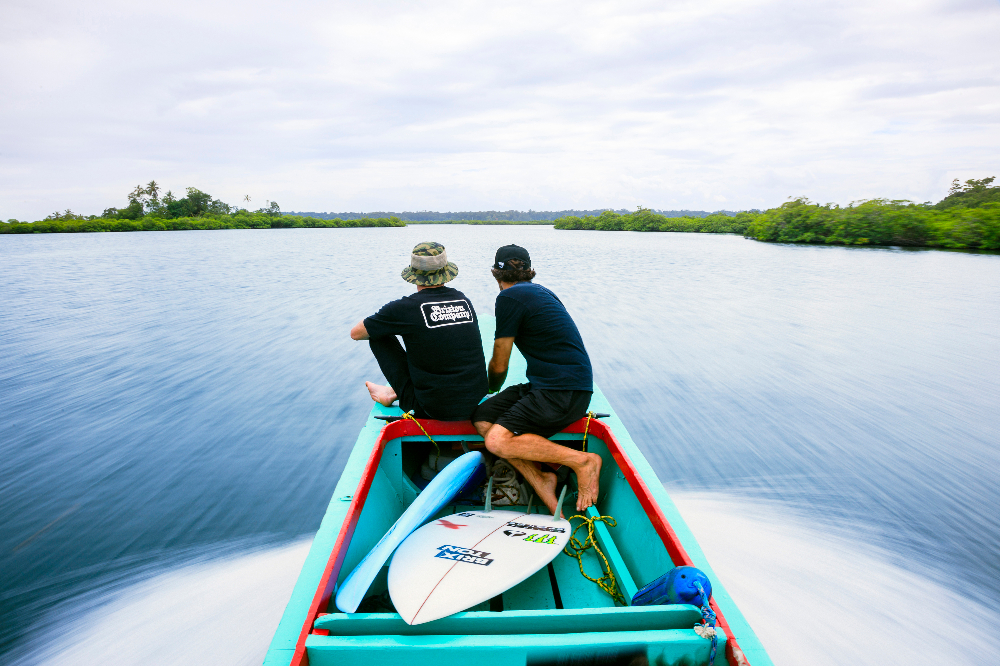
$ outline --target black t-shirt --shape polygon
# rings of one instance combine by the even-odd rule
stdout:
[[[520,282],[500,292],[496,301],[496,338],[515,337],[514,343],[527,361],[527,377],[533,389],[548,389],[593,391],[593,375],[590,360],[576,325],[557,296],[545,287],[531,282]]]
[[[488,389],[485,357],[477,317],[470,301],[461,291],[444,286],[431,289],[425,289],[386,304],[375,314],[363,320],[370,338],[401,335],[405,346],[410,374],[418,403],[437,418],[468,418]]]

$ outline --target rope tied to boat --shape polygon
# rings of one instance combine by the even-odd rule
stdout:
[[[698,589],[702,599],[701,610],[703,620],[703,624],[694,626],[694,631],[700,636],[711,640],[710,656],[708,663],[710,665],[714,664],[717,650],[717,645],[716,616],[715,612],[711,609],[709,595],[705,591],[701,583],[695,580],[694,584]]]
[[[597,516],[590,518],[580,515],[574,515],[568,520],[579,519],[585,521],[574,529],[563,552],[577,559],[581,575],[595,584],[612,597],[616,604],[629,605],[619,588],[618,583],[607,558],[598,545],[596,538],[594,525],[596,521],[602,521],[609,527],[615,527],[618,523],[612,516]],[[602,564],[602,575],[597,578],[591,577],[585,572],[582,558],[584,553],[591,548],[595,550],[599,557]],[[582,541],[576,537],[576,533],[586,525],[588,531],[587,538]]]
[[[429,434],[415,417],[412,410],[411,411],[403,413],[402,418],[405,420],[413,421],[421,431],[431,442],[435,447],[437,455],[434,466],[434,471],[440,471],[439,466],[441,455],[440,448],[438,444]]]
[[[596,417],[595,412],[589,411],[586,416],[585,428],[583,436],[582,445],[582,452],[587,453],[587,438],[589,430],[589,426],[592,419]]]

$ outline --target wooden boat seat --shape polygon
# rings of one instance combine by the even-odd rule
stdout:
[[[609,663],[628,663],[643,656],[648,663],[667,664],[704,664],[708,659],[709,643],[689,628],[567,633],[459,634],[395,634],[368,636],[307,635],[305,644],[309,657],[309,666],[368,666],[381,663],[405,664],[409,666],[522,666],[529,664]],[[727,636],[719,632],[719,654],[724,655]],[[536,617],[535,625],[525,624],[524,628],[529,631],[538,629]],[[435,622],[457,621],[458,615]]]
[[[690,605],[665,605],[623,608],[590,608],[568,609],[556,614],[543,610],[515,610],[498,613],[480,611],[464,612],[423,624],[412,626],[407,624],[395,613],[362,613],[350,614],[336,613],[322,616],[315,621],[315,628],[330,631],[331,635],[351,636],[400,635],[499,635],[503,634],[638,631],[673,629],[690,629],[701,620],[700,610]]]

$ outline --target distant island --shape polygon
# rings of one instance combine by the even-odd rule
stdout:
[[[597,216],[607,211],[622,214],[630,213],[629,209],[596,209],[594,210],[530,211],[485,211],[441,212],[429,211],[407,212],[334,213],[306,212],[291,212],[285,214],[328,219],[350,220],[372,218],[396,218],[409,223],[467,223],[471,222],[479,224],[502,223],[552,223],[559,219],[571,216]],[[720,211],[668,210],[655,210],[656,213],[667,217],[706,217],[712,214],[736,215],[736,211]]]
[[[562,230],[717,233],[736,234],[764,242],[923,247],[1000,250],[1000,187],[992,186],[995,177],[953,182],[948,194],[936,204],[884,199],[863,200],[844,207],[833,204],[817,204],[801,196],[769,210],[727,211],[657,210],[640,207],[635,211],[609,209],[548,211],[383,212],[355,213],[282,212],[275,201],[255,211],[231,206],[192,186],[182,198],[168,191],[164,195],[155,181],[136,187],[127,197],[129,204],[123,208],[108,208],[100,215],[83,216],[68,210],[35,222],[24,222],[12,219],[0,224],[0,234],[283,228],[403,227],[409,224],[532,225],[547,224]]]

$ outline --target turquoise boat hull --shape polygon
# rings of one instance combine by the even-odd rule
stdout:
[[[577,560],[562,553],[547,567],[488,603],[426,624],[409,626],[395,612],[340,613],[332,602],[338,585],[388,530],[420,492],[415,473],[432,445],[413,421],[384,421],[401,415],[400,409],[375,405],[350,455],[265,658],[264,666],[379,666],[383,664],[509,666],[532,664],[708,664],[710,643],[692,629],[702,619],[698,607],[683,604],[647,607],[619,607],[607,593],[581,575]],[[718,617],[718,650],[714,664],[768,666],[773,663],[712,569],[672,501],[600,390],[596,386],[590,409],[609,416],[572,425],[552,439],[579,448],[586,432],[587,450],[603,456],[599,502],[587,515],[614,516],[618,525],[609,528],[598,522],[597,537],[624,596],[630,600],[637,590],[678,565],[696,566],[709,577],[713,590],[713,605]],[[420,421],[441,447],[482,444],[470,423]],[[515,350],[507,382],[524,382],[524,360]],[[493,319],[482,317],[480,323],[487,355],[492,348]],[[590,576],[600,575],[600,563],[590,550],[583,562]],[[441,516],[480,507],[454,503],[442,509]],[[374,582],[369,594],[379,596],[385,586],[385,570]]]

